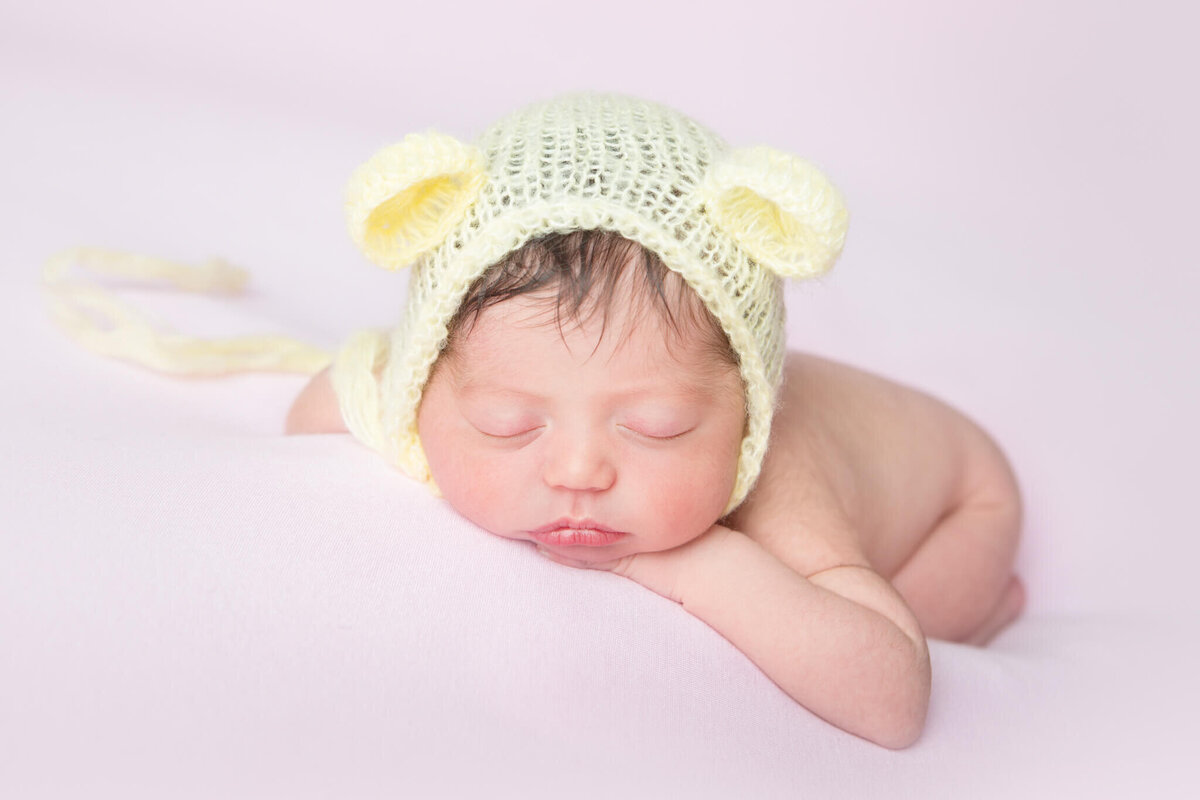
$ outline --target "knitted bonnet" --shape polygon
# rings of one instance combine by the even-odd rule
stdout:
[[[353,240],[370,260],[386,269],[411,269],[406,315],[392,331],[366,330],[351,335],[334,358],[331,375],[342,416],[352,434],[437,493],[417,432],[417,413],[424,386],[447,339],[448,325],[473,282],[510,252],[545,234],[583,229],[611,230],[646,247],[688,283],[718,320],[737,355],[745,392],[748,429],[741,444],[736,482],[724,514],[739,506],[757,479],[765,453],[782,372],[785,342],[781,278],[817,276],[831,267],[843,248],[848,216],[837,189],[809,162],[766,146],[731,148],[712,131],[669,107],[629,96],[587,92],[563,95],[519,109],[493,124],[472,145],[433,130],[412,134],[376,153],[354,172],[346,187],[346,220]]]

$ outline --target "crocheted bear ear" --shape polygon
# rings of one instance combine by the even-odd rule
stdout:
[[[753,259],[782,277],[811,277],[827,272],[842,252],[849,216],[840,193],[816,167],[802,159],[766,146],[733,149],[712,165],[700,188],[707,215],[714,225],[735,239]]]
[[[390,270],[410,266],[419,256],[435,248],[461,219],[466,210],[478,196],[486,180],[483,155],[479,150],[452,137],[432,130],[407,135],[402,141],[380,150],[354,172],[345,189],[345,214],[350,236],[371,261]]]

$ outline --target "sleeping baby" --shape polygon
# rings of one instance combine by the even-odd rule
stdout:
[[[493,126],[473,147],[430,131],[376,153],[351,179],[346,200],[351,233],[368,257],[385,268],[412,268],[406,319],[392,332],[359,332],[298,396],[285,421],[288,433],[351,432],[446,499],[462,516],[493,534],[526,542],[560,565],[616,572],[679,604],[731,641],[798,703],[847,731],[894,749],[913,743],[922,731],[931,687],[926,636],[982,645],[1021,613],[1024,589],[1012,570],[1022,517],[1017,484],[1003,453],[976,424],[930,396],[832,361],[785,349],[781,279],[821,274],[840,254],[848,218],[838,192],[817,169],[799,158],[765,147],[730,149],[710,131],[669,108],[627,97],[577,93],[522,109]]]
[[[522,108],[496,123],[471,145],[433,130],[411,136],[376,153],[354,173],[347,188],[346,212],[351,235],[368,258],[387,269],[411,269],[406,314],[394,330],[359,330],[333,356],[281,339],[233,340],[219,346],[155,334],[142,319],[98,293],[62,278],[72,257],[99,271],[170,278],[188,289],[235,289],[240,277],[220,263],[190,272],[149,260],[117,261],[81,251],[50,261],[45,272],[59,322],[87,346],[164,370],[191,373],[280,368],[316,373],[287,414],[287,433],[349,432],[485,531],[529,544],[558,565],[615,572],[682,606],[730,641],[797,702],[836,726],[888,748],[908,747],[922,732],[931,691],[927,636],[983,646],[1021,613],[1025,591],[1012,569],[1023,515],[1017,483],[1004,454],[980,427],[933,397],[853,368],[785,347],[782,281],[821,275],[842,251],[848,217],[838,190],[809,162],[767,146],[731,148],[710,130],[669,107],[617,94],[572,93]],[[111,318],[111,330],[99,331],[84,311]]]

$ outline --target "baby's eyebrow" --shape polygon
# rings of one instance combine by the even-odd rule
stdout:
[[[675,380],[663,385],[637,385],[607,393],[608,398],[619,400],[627,400],[650,396],[663,397],[675,397],[696,401],[709,402],[717,393],[717,389],[710,381],[704,380],[693,382]],[[546,397],[535,392],[467,374],[454,381],[455,387],[460,394],[467,395],[487,393],[502,394],[535,401],[547,399]]]
[[[457,358],[452,363],[452,368],[449,372],[450,383],[458,394],[473,394],[490,390],[495,391],[497,387],[492,386],[487,376],[481,376],[463,358]],[[514,389],[503,389],[516,394],[523,394],[525,393]]]
[[[743,384],[736,367],[705,361],[690,369],[679,366],[691,373],[690,378],[681,376],[678,369],[665,368],[656,373],[660,380],[656,382],[646,381],[609,394],[613,399],[626,400],[632,397],[652,395],[708,404],[719,403],[736,395],[739,401],[742,397]],[[491,392],[537,401],[547,399],[526,386],[506,385],[504,373],[495,368],[496,358],[465,358],[460,354],[448,362],[451,386],[462,396]],[[731,380],[731,373],[738,376],[736,380]]]
[[[544,399],[540,396],[528,391],[480,380],[455,381],[455,389],[460,395],[495,394],[503,394],[533,400]]]

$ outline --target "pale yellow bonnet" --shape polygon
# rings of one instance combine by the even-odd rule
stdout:
[[[365,330],[351,336],[334,359],[332,376],[343,417],[352,433],[406,473],[435,489],[417,432],[417,413],[423,387],[447,337],[447,326],[473,281],[513,250],[546,233],[598,228],[614,231],[645,246],[689,283],[721,324],[739,358],[746,396],[748,428],[741,447],[737,478],[726,512],[741,504],[757,478],[767,446],[785,352],[784,311],[780,279],[813,277],[828,270],[842,251],[848,216],[837,189],[810,162],[767,146],[732,148],[701,124],[664,105],[624,95],[580,91],[529,105],[499,120],[470,145],[440,132],[414,133],[376,153],[353,173],[346,190],[346,214],[350,235],[369,259],[386,269],[411,269],[406,314],[391,331]]]

